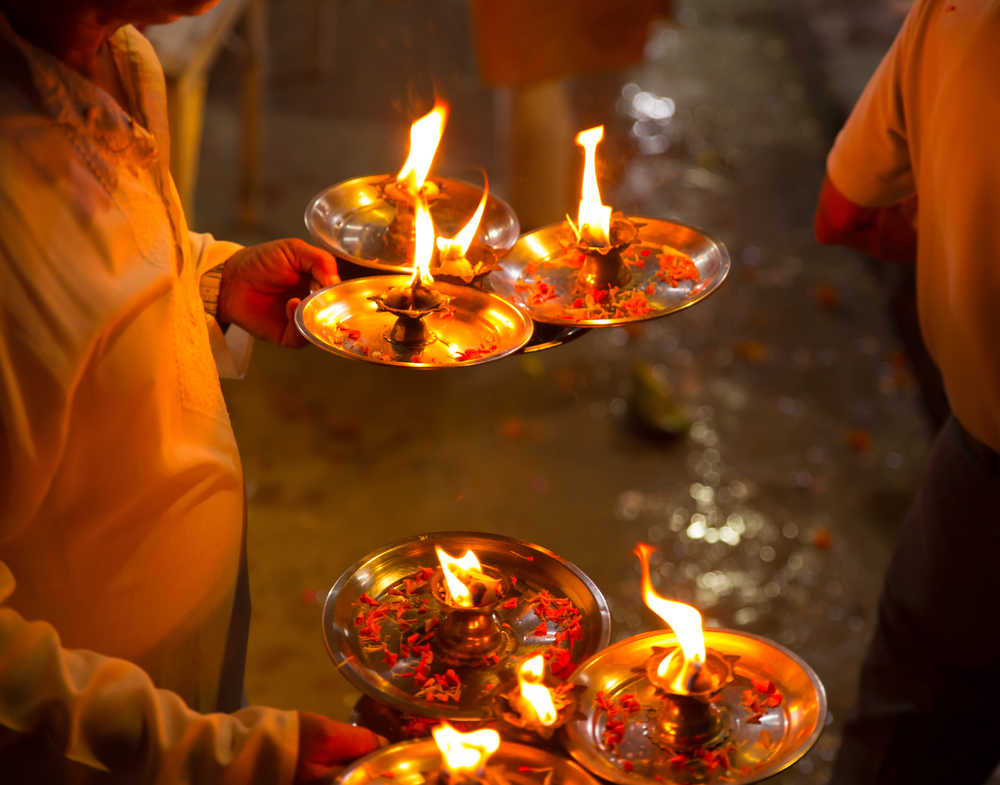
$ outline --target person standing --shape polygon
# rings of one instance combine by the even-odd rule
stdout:
[[[847,722],[832,781],[836,785],[879,783],[977,783],[985,781],[1000,761],[1000,716],[997,712],[1000,642],[995,599],[1000,595],[1000,513],[996,504],[1000,478],[1000,144],[996,130],[1000,121],[997,75],[1000,69],[1000,3],[995,0],[917,0],[830,151],[815,220],[818,241],[844,244],[888,260],[915,259],[919,321],[924,341],[941,374],[952,413],[934,440],[922,482],[906,517],[883,585],[875,631],[862,666],[856,715]]]
[[[310,780],[378,745],[374,733],[314,714],[243,706],[242,681],[249,617],[245,553],[245,503],[239,455],[220,388],[219,371],[238,375],[248,358],[248,333],[288,347],[303,344],[290,318],[313,279],[327,286],[338,279],[333,257],[296,239],[245,248],[189,231],[170,173],[164,78],[152,47],[131,24],[159,23],[212,6],[203,0],[0,0],[0,779],[5,783],[95,782],[278,783]]]

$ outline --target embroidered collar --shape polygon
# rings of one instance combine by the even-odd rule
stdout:
[[[109,152],[116,155],[126,155],[142,162],[156,155],[156,144],[152,135],[129,115],[107,92],[49,53],[20,37],[10,26],[5,16],[0,12],[0,44],[19,51],[29,69],[33,86],[42,108],[59,124],[96,141]],[[128,38],[130,30],[127,26],[115,31],[109,39],[113,60],[128,90],[131,74],[127,73],[132,64],[132,60]]]

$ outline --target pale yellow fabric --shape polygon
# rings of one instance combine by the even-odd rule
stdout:
[[[0,607],[0,783],[128,783],[132,785],[168,785],[214,783],[221,785],[275,785],[291,781],[298,715],[254,706],[231,714],[196,713],[174,692],[156,688],[144,671],[128,661],[87,651],[61,648],[56,630],[47,622],[28,622],[14,610]],[[10,571],[0,561],[0,603],[9,599],[15,585]],[[40,730],[46,735],[44,744],[22,749],[16,735]],[[51,754],[57,748],[64,750],[61,757]]]
[[[996,0],[919,0],[912,8],[898,36],[855,107],[827,159],[830,179],[849,200],[864,206],[889,206],[916,192],[918,196],[918,308],[921,327],[928,349],[941,370],[952,411],[965,428],[979,440],[1000,451],[1000,158],[1000,2]]]
[[[0,754],[7,748],[2,734],[42,727],[53,744],[89,772],[110,765],[154,782],[287,782],[293,773],[297,749],[296,714],[257,708],[234,716],[197,714],[215,708],[240,556],[244,508],[241,465],[219,384],[212,346],[232,373],[240,364],[199,301],[199,273],[226,260],[239,246],[189,232],[169,171],[163,76],[149,43],[133,28],[122,28],[112,38],[113,59],[129,96],[135,123],[106,93],[47,54],[19,39],[0,16],[0,603]]]

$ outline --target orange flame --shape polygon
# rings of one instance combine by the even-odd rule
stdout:
[[[706,654],[701,614],[693,606],[665,599],[657,594],[653,588],[650,576],[649,557],[656,548],[640,542],[633,551],[639,559],[642,571],[642,586],[644,602],[652,610],[675,632],[684,658],[684,666],[678,674],[675,684],[680,692],[684,690],[693,670],[695,674],[705,661]],[[664,659],[658,668],[658,675],[665,676],[669,659]]]
[[[456,259],[464,257],[482,220],[488,198],[489,190],[488,178],[486,179],[483,194],[476,210],[465,226],[452,238],[438,237],[436,241],[438,249],[443,258]]]
[[[413,273],[408,285],[414,286],[422,282],[426,284],[434,281],[430,271],[430,264],[433,253],[434,243],[434,225],[427,205],[423,197],[418,194],[415,200],[415,236],[413,260]]]
[[[468,733],[461,733],[445,722],[431,730],[434,740],[441,752],[445,766],[449,772],[474,774],[481,770],[489,757],[498,749],[500,742],[499,732],[491,729],[482,729]]]
[[[595,155],[597,143],[603,138],[604,126],[599,126],[579,132],[576,137],[575,142],[585,149],[585,159],[581,197],[578,212],[577,225],[574,229],[578,239],[595,246],[607,246],[610,241],[610,219],[613,208],[602,204],[596,176]]]
[[[442,568],[448,592],[452,600],[458,605],[471,608],[472,604],[471,594],[465,583],[455,574],[455,570],[472,571],[481,572],[481,564],[473,551],[469,550],[461,557],[456,559],[439,547],[435,549]]]
[[[544,657],[540,654],[525,661],[521,666],[518,673],[518,679],[521,695],[532,708],[543,726],[551,726],[557,720],[557,714],[550,690],[541,683],[544,673]]]
[[[429,171],[446,123],[449,111],[448,105],[441,101],[436,101],[433,109],[413,123],[410,130],[410,149],[407,159],[397,177],[397,181],[414,194],[418,192],[423,184]]]

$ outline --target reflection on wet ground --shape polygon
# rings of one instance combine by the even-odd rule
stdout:
[[[701,227],[729,248],[734,267],[727,283],[703,303],[668,318],[625,329],[598,330],[564,347],[458,371],[419,373],[346,361],[311,348],[296,353],[259,345],[248,379],[225,386],[246,468],[254,613],[247,687],[252,700],[346,717],[356,696],[331,665],[320,638],[320,602],[342,569],[380,545],[429,530],[485,529],[543,544],[582,567],[605,592],[613,612],[615,640],[660,625],[642,604],[633,547],[640,539],[655,544],[654,577],[661,594],[698,605],[709,623],[765,635],[798,653],[816,669],[828,688],[831,724],[812,752],[776,782],[822,783],[836,750],[893,533],[917,479],[928,438],[915,388],[884,312],[884,293],[863,260],[846,251],[815,246],[810,218],[831,137],[788,39],[797,34],[749,2],[684,4],[678,25],[656,28],[643,63],[627,71],[575,80],[570,101],[583,117],[602,116],[608,126],[600,175],[605,202],[632,215],[671,219]],[[506,159],[498,121],[504,106],[477,78],[464,4],[392,3],[339,2],[328,76],[309,76],[302,41],[307,2],[287,3],[272,12],[273,68],[264,221],[254,230],[233,228],[237,120],[234,64],[221,64],[208,108],[199,197],[201,228],[246,241],[303,233],[302,213],[311,196],[340,179],[398,170],[410,121],[430,100],[432,84],[453,106],[436,171],[460,175],[484,166],[503,197]],[[687,435],[672,441],[649,441],[628,428],[631,370],[640,361],[663,373],[691,424]]]

